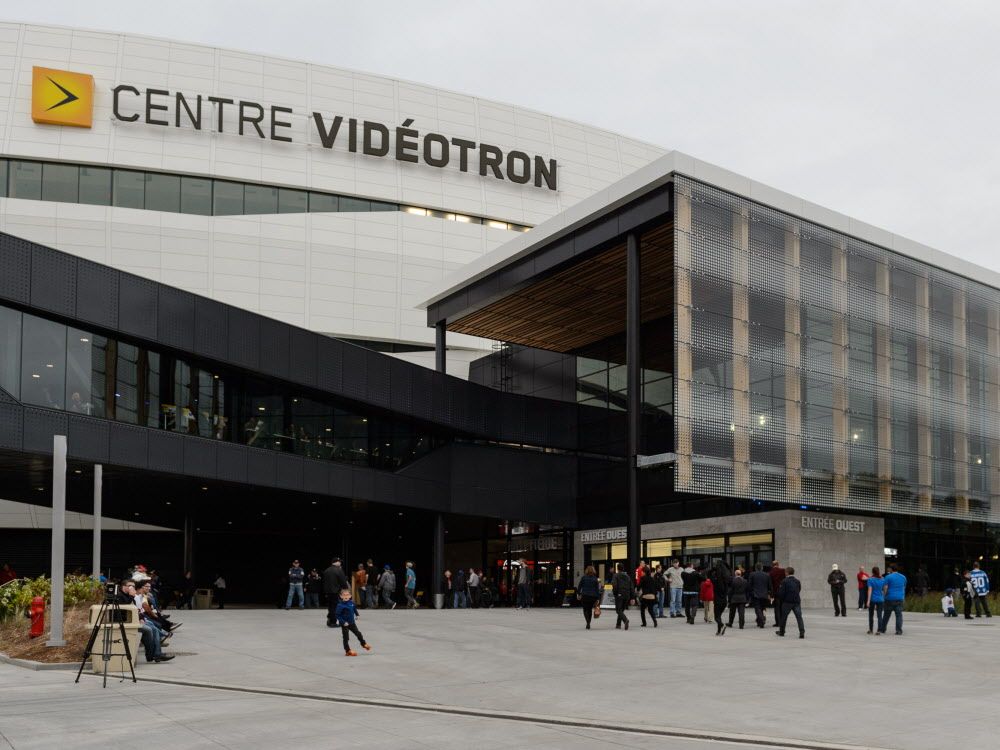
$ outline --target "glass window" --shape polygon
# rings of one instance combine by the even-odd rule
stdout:
[[[64,407],[66,348],[66,327],[60,324],[30,315],[25,314],[23,320],[22,364],[21,369],[21,401],[58,410]]]
[[[133,345],[119,342],[117,349],[116,376],[114,397],[115,401],[115,418],[119,421],[131,424],[141,424],[140,417],[140,411],[141,391],[139,381],[140,368],[139,357],[139,348]]]
[[[289,429],[294,452],[308,457],[328,459],[332,457],[334,448],[334,411],[331,406],[305,398],[293,398],[291,405],[291,425]]]
[[[309,195],[309,212],[337,212],[339,209],[339,200],[338,196],[321,193],[311,192]]]
[[[244,184],[217,180],[213,184],[213,215],[240,215],[244,213]]]
[[[42,179],[42,192],[41,196],[43,200],[71,203],[78,202],[79,192],[78,188],[79,180],[79,168],[74,165],[68,165],[48,163],[43,166]]]
[[[144,199],[145,177],[144,172],[125,170],[114,170],[113,205],[120,207],[135,208],[144,208]]]
[[[767,531],[765,532],[755,532],[751,533],[730,535],[729,540],[730,548],[747,545],[774,545],[773,532]]]
[[[603,561],[608,559],[608,544],[593,544],[591,545],[587,545],[587,555],[590,561]]]
[[[273,214],[278,212],[278,192],[277,188],[259,185],[247,184],[244,189],[245,199],[245,204],[244,209],[246,214]]]
[[[646,556],[650,558],[655,558],[660,559],[670,557],[675,554],[680,554],[681,548],[679,540],[663,539],[665,540],[650,540],[646,542]]]
[[[334,416],[334,431],[335,445],[333,455],[333,459],[356,464],[368,464],[368,418],[337,409]]]
[[[152,173],[146,173],[145,178],[145,209],[177,213],[180,209],[180,176]]]
[[[10,166],[9,197],[14,198],[32,199],[37,200],[41,198],[41,188],[42,166],[40,162],[12,161]]]
[[[684,547],[686,555],[696,555],[708,553],[723,552],[725,544],[724,537],[720,536],[707,536],[705,537],[690,537],[686,539]]]
[[[196,412],[197,426],[197,434],[203,437],[218,439],[225,439],[228,433],[228,421],[225,415],[225,388],[224,383],[220,376],[202,369],[193,368],[192,387],[198,389],[192,406]]]
[[[67,410],[85,415],[104,417],[103,399],[95,403],[93,393],[103,394],[105,382],[103,376],[104,368],[103,351],[93,351],[94,336],[89,332],[68,327],[66,335],[66,354],[65,401]],[[95,382],[95,364],[100,368]]]
[[[5,160],[0,160],[0,197],[7,197],[8,177],[8,170],[9,166],[8,161],[4,159]]]
[[[398,211],[398,204],[375,201],[370,201],[370,211]]]
[[[19,397],[20,360],[21,354],[21,324],[22,316],[20,312],[0,306],[0,387],[16,398]]]
[[[308,194],[306,191],[287,189],[282,188],[278,190],[278,213],[299,213],[308,211]]]
[[[187,214],[212,215],[212,181],[208,179],[191,177],[182,177],[180,191],[180,211]]]
[[[610,545],[610,560],[626,560],[628,555],[627,550],[627,543],[614,543]]]
[[[340,211],[347,212],[367,212],[371,210],[371,201],[363,199],[346,197],[341,197],[340,202]]]
[[[145,392],[145,401],[140,403],[140,424],[142,421],[143,406],[145,415],[145,424],[150,427],[158,427],[161,413],[160,404],[161,404],[160,391],[161,376],[160,353],[152,352],[140,348],[139,355],[139,375],[141,384],[142,372],[146,373],[146,382],[144,387],[140,386],[140,392]]]
[[[109,206],[112,202],[112,170],[98,167],[79,167],[79,202],[85,204]]]

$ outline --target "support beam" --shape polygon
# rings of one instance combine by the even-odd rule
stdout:
[[[930,343],[930,317],[929,284],[927,276],[918,276],[916,287],[916,322],[917,386],[918,396],[917,411],[918,433],[918,506],[921,512],[928,513],[932,510],[933,463],[932,446],[932,405],[930,379],[931,362]]]
[[[956,511],[964,516],[969,515],[970,505],[970,482],[968,442],[967,339],[967,323],[966,294],[963,289],[954,289],[953,294],[952,318],[953,322],[953,339],[952,343],[953,359],[953,395],[955,406],[953,425],[954,466]]]
[[[92,575],[95,580],[99,580],[101,575],[102,511],[103,481],[103,466],[97,463],[94,467],[93,492],[93,569]]]
[[[184,523],[183,556],[183,573],[185,574],[189,571],[193,572],[194,563],[193,556],[194,532],[195,530],[193,518],[187,513]]]
[[[835,503],[842,505],[847,504],[849,497],[849,447],[850,441],[848,379],[849,353],[849,340],[847,312],[847,260],[846,249],[842,242],[832,250],[832,339],[833,471],[833,492]]]
[[[890,272],[887,260],[879,260],[876,269],[876,300],[875,355],[877,427],[879,502],[881,509],[888,509],[892,504],[892,489],[893,467],[891,406],[892,404],[891,355]]]
[[[444,560],[445,526],[443,513],[435,513],[432,546],[432,558],[431,585],[432,599],[431,606],[438,609],[443,608],[443,601],[444,593],[442,589],[442,581],[444,573]]]
[[[745,207],[742,212],[733,213],[732,218],[733,243],[732,248],[732,356],[733,387],[732,391],[733,489],[740,496],[749,498],[751,489],[750,462],[750,432],[755,427],[761,428],[766,425],[766,415],[757,415],[765,421],[755,422],[751,413],[749,389],[750,384],[749,367],[749,219]]]
[[[786,446],[786,496],[789,500],[798,501],[802,498],[802,453],[801,356],[801,289],[800,278],[801,256],[801,234],[798,226],[793,226],[786,230],[785,239],[785,351],[786,362],[784,383]]]
[[[639,471],[637,464],[641,435],[642,379],[641,356],[641,249],[639,236],[634,232],[627,234],[626,339],[627,396],[628,412],[627,459],[628,514],[627,549],[630,569],[638,564],[641,549],[638,487]]]
[[[435,328],[436,337],[435,340],[435,370],[443,374],[446,373],[446,342],[447,320],[441,320],[436,323]]]
[[[692,218],[691,197],[687,189],[674,185],[675,222],[674,241],[675,301],[676,324],[675,359],[675,451],[677,455],[674,487],[678,490],[690,489],[693,484],[692,390],[692,354],[691,269],[692,259],[691,240]]]
[[[50,637],[45,646],[58,647],[67,645],[63,635],[65,559],[66,468],[67,438],[62,435],[54,435],[53,441],[51,567]]]

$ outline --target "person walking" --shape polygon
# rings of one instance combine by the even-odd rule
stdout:
[[[773,605],[775,620],[775,624],[771,627],[778,628],[779,626],[781,606],[777,599],[777,593],[787,572],[781,566],[778,560],[773,560],[769,569],[768,574],[771,580],[771,588],[773,600]]]
[[[290,610],[293,602],[293,598],[298,598],[300,611],[305,608],[305,599],[304,588],[305,572],[298,560],[294,560],[292,566],[288,572],[288,580],[289,588],[284,608],[286,611]]]
[[[847,578],[845,573],[839,569],[839,564],[833,563],[831,571],[828,576],[828,584],[830,588],[835,611],[835,616],[846,616],[846,608],[845,593]]]
[[[990,592],[990,582],[987,573],[981,569],[980,562],[975,561],[970,576],[975,594],[974,602],[976,613],[976,618],[981,617],[983,612],[988,619],[992,617],[988,603],[988,596]]]
[[[657,585],[653,573],[647,565],[642,568],[639,584],[641,627],[647,627],[646,616],[648,610],[652,620],[653,628],[658,627],[656,612],[656,603]]]
[[[530,609],[532,596],[532,585],[531,572],[525,558],[519,558],[519,565],[516,576],[516,593],[517,597],[516,604],[516,609]]]
[[[352,576],[352,587],[355,593],[355,600],[359,607],[366,608],[371,607],[368,594],[368,573],[365,563],[359,563],[357,569]]]
[[[751,599],[754,609],[757,628],[764,628],[766,624],[765,610],[772,593],[770,576],[763,569],[762,563],[758,562],[754,565],[754,570],[750,575],[748,580]]]
[[[322,588],[322,578],[316,568],[312,568],[306,578],[305,585],[306,602],[308,608],[319,608],[320,595]]]
[[[868,588],[867,584],[868,574],[865,570],[865,566],[861,565],[856,575],[858,592],[858,610],[861,611],[867,607]]]
[[[700,582],[699,594],[698,598],[701,604],[704,622],[707,623],[712,622],[714,615],[713,611],[714,607],[714,586],[712,580],[706,578]]]
[[[382,605],[390,609],[395,609],[397,603],[392,599],[396,589],[396,577],[390,565],[386,564],[379,580],[378,584],[382,599]]]
[[[626,631],[629,627],[629,620],[626,614],[629,604],[634,597],[635,589],[631,578],[622,563],[615,563],[616,571],[612,579],[612,593],[614,597],[617,617],[616,629],[621,629],[623,624]]]
[[[328,611],[327,616],[327,627],[336,627],[336,609],[340,600],[340,592],[349,588],[346,574],[342,568],[340,557],[334,557],[330,565],[323,573],[323,590],[326,597]]]
[[[895,614],[895,635],[903,635],[903,608],[907,586],[907,577],[899,572],[896,564],[892,562],[889,566],[890,573],[885,576],[883,587],[885,594],[884,608],[877,635],[885,634],[890,616]]]
[[[683,599],[683,570],[680,565],[680,561],[675,558],[667,570],[665,575],[669,589],[670,602],[669,611],[670,617],[682,617]]]
[[[466,576],[463,569],[458,569],[455,574],[454,579],[454,609],[468,608],[468,602],[466,590]]]
[[[667,584],[661,564],[656,564],[653,577],[656,584],[656,609],[657,617],[663,618],[664,614],[664,605],[667,594]]]
[[[591,629],[591,622],[594,615],[599,606],[602,589],[601,583],[597,577],[595,567],[588,566],[580,580],[577,589],[577,596],[581,603],[587,629]]]
[[[879,566],[873,566],[871,574],[866,581],[866,600],[868,612],[868,634],[872,634],[881,622],[884,609],[884,578],[883,580]]]
[[[709,575],[713,585],[714,600],[713,604],[714,612],[714,619],[717,626],[717,635],[723,635],[726,628],[723,618],[728,602],[729,587],[733,576],[723,561],[719,558],[715,563]]]
[[[416,608],[419,606],[416,599],[416,575],[414,569],[414,565],[410,560],[405,563],[405,575],[404,592],[408,608]]]
[[[734,574],[730,584],[729,595],[729,617],[727,627],[731,628],[737,615],[738,615],[739,629],[744,629],[745,619],[745,608],[748,602],[749,584],[747,580],[742,575],[741,569],[737,569]]]
[[[443,609],[451,609],[454,602],[454,591],[452,574],[450,570],[444,570],[442,585],[443,601]]]
[[[471,608],[479,608],[481,586],[481,577],[475,568],[470,567],[468,574],[467,583],[469,594],[469,602]]]
[[[794,574],[794,568],[790,566],[783,571],[784,575],[777,593],[776,606],[780,614],[777,635],[784,637],[788,615],[794,613],[798,626],[800,639],[804,639],[805,632],[801,609],[801,584]]]
[[[694,569],[693,565],[689,563],[682,573],[683,589],[683,597],[686,617],[688,624],[694,624],[698,606],[702,577],[699,572]]]
[[[219,609],[223,609],[225,606],[226,582],[224,576],[220,573],[215,580],[213,584],[215,600]]]
[[[349,639],[350,633],[354,633],[363,648],[367,651],[371,651],[371,647],[366,641],[356,624],[356,620],[360,615],[352,598],[350,589],[345,587],[340,593],[335,611],[335,622],[340,625],[342,631],[343,645],[346,656],[350,657],[358,655],[350,646]]]

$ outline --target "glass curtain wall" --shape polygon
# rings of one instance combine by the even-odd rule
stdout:
[[[674,487],[679,490],[741,498],[987,520],[1000,491],[1000,291],[685,178],[675,182],[676,398],[677,462]]]

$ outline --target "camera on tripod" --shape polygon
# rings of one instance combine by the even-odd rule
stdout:
[[[119,585],[116,583],[112,583],[110,582],[105,584],[104,588],[105,594],[105,599],[116,599],[119,595]]]

